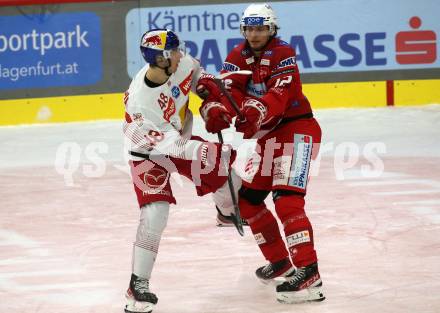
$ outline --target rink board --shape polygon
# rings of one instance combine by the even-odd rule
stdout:
[[[42,123],[51,123],[113,119],[123,119],[123,98],[121,93],[104,94],[23,99],[5,100],[0,100],[0,125],[12,125]],[[377,107],[386,106],[386,82],[382,81],[372,82],[324,83],[316,84],[305,84],[303,89],[315,109],[346,107],[346,108],[367,107]],[[395,105],[416,105],[430,103],[440,103],[440,80],[424,80],[408,81],[394,81],[394,91]],[[199,97],[192,96],[190,102],[190,108],[197,116],[200,103]]]

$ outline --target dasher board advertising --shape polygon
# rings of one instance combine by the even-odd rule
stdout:
[[[64,86],[85,86],[99,82],[102,78],[102,58],[100,17],[93,12],[80,12],[76,13],[57,13],[46,15],[28,15],[0,16],[0,89],[46,88]]]
[[[277,14],[280,28],[278,36],[295,48],[297,55],[296,61],[302,73],[349,72],[440,68],[438,35],[440,34],[440,24],[437,16],[440,11],[440,1],[434,0],[409,1],[393,0],[384,1],[380,0],[361,1],[340,0],[308,1],[276,2],[270,3]],[[239,28],[241,15],[248,4],[225,4],[143,8],[136,8],[129,11],[126,17],[127,70],[130,78],[143,66],[144,62],[139,51],[139,41],[144,31],[155,28],[168,28],[177,32],[181,39],[186,42],[188,52],[200,60],[203,66],[210,72],[219,72],[228,52],[243,39]]]

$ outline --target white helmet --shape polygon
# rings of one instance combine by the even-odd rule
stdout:
[[[276,15],[274,11],[270,5],[265,3],[259,3],[257,4],[252,4],[247,7],[242,16],[240,24],[240,30],[243,36],[244,34],[246,26],[252,26],[265,25],[269,26],[270,34],[272,36],[276,34],[276,30],[279,28],[277,24],[277,19]]]

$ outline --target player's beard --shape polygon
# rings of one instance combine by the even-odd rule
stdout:
[[[269,43],[273,37],[269,37],[267,41],[263,43],[258,43],[258,45],[254,47],[251,45],[249,41],[248,42],[249,47],[251,48],[253,52],[258,54],[259,53],[265,50],[266,47]]]

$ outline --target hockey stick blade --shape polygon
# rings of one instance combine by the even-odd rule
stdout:
[[[248,70],[240,70],[236,71],[228,72],[216,76],[216,78],[221,80],[222,79],[226,78],[232,75],[251,75],[252,73],[252,71]]]
[[[236,218],[238,217],[234,214],[231,214],[231,220],[236,228],[238,232],[241,236],[244,236],[244,232],[243,225],[241,219],[242,218]],[[236,211],[238,210],[239,212],[239,209],[235,209],[235,206],[234,209]]]

